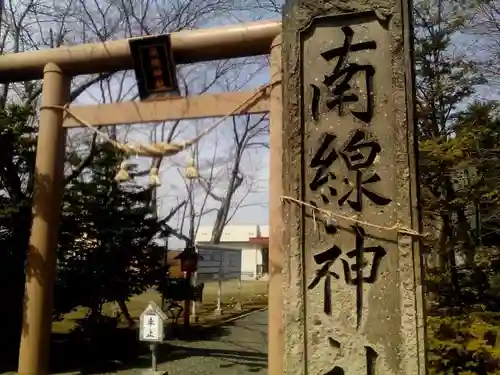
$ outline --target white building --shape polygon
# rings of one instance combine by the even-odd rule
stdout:
[[[229,225],[225,227],[221,240],[220,245],[227,247],[242,249],[241,265],[242,279],[256,279],[260,278],[268,273],[268,247],[269,225]],[[197,233],[195,241],[199,244],[208,244],[211,238],[212,230],[212,226],[201,226]]]

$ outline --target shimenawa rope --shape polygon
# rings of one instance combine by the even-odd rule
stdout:
[[[313,209],[313,217],[315,222],[315,212],[319,212],[330,217],[334,217],[353,222],[362,225],[372,227],[378,229],[390,231],[397,231],[397,232],[413,236],[422,237],[426,237],[428,234],[423,234],[411,229],[402,226],[397,224],[391,227],[387,227],[356,219],[356,218],[343,215],[336,213],[320,208],[316,207],[313,205],[294,198],[289,196],[280,196],[281,201],[287,201],[295,203],[301,206],[307,207]]]
[[[218,126],[223,123],[226,119],[235,114],[241,109],[255,100],[259,96],[265,93],[267,89],[280,82],[280,80],[276,80],[259,88],[256,92],[237,106],[229,113],[204,130],[193,139],[179,143],[169,143],[165,142],[149,144],[123,144],[112,139],[106,134],[102,132],[83,119],[71,112],[67,103],[65,106],[55,106],[51,105],[43,106],[39,109],[61,109],[83,126],[87,127],[99,135],[116,148],[124,152],[129,155],[152,157],[169,157],[177,154],[196,144],[199,140],[212,131]],[[118,181],[125,181],[130,179],[127,162],[122,162],[118,173],[115,179]],[[150,175],[150,184],[156,186],[160,184],[157,168],[152,168]]]

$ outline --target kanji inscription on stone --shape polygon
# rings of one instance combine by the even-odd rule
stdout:
[[[412,72],[404,66],[410,57],[409,33],[405,34],[401,23],[410,5],[392,0],[341,1],[307,0],[289,0],[284,8],[283,29],[283,97],[284,195],[295,199],[283,202],[285,259],[284,277],[285,351],[285,374],[352,375],[425,375],[422,302],[420,271],[419,237],[393,228],[404,227],[417,232],[420,228],[413,135],[412,100],[413,87]]]

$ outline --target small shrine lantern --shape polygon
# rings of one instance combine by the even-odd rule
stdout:
[[[181,265],[181,271],[186,272],[190,272],[192,273],[197,271],[198,255],[194,250],[194,248],[186,248],[182,253],[177,256],[176,255],[176,259],[180,259]]]

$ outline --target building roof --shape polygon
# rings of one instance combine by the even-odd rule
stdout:
[[[221,240],[221,242],[249,242],[250,238],[263,237],[268,237],[269,229],[269,225],[229,225],[225,227]],[[206,242],[210,241],[213,227],[211,226],[200,226],[196,236],[196,242]]]
[[[268,246],[269,244],[269,237],[252,237],[250,238],[249,239],[249,243],[257,245]]]

